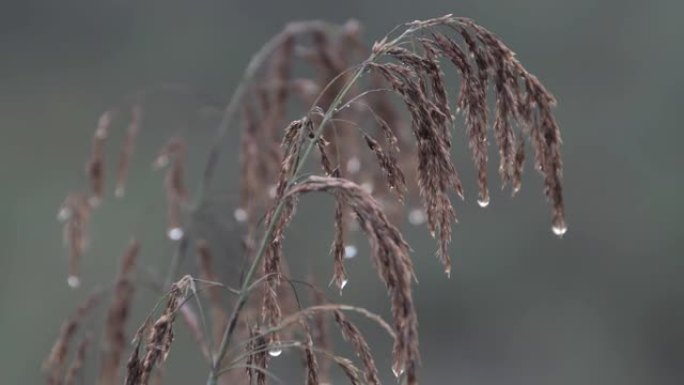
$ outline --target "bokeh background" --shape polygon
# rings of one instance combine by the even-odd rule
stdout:
[[[232,93],[251,54],[288,21],[317,18],[338,22],[358,18],[369,42],[404,21],[452,13],[472,17],[498,34],[559,98],[558,116],[564,139],[565,185],[569,231],[561,241],[551,233],[540,178],[528,165],[521,192],[515,200],[495,190],[489,209],[477,208],[470,162],[465,154],[458,156],[470,198],[457,204],[460,222],[455,229],[452,254],[455,265],[451,279],[446,279],[432,255],[434,248],[424,228],[408,228],[420,282],[414,291],[420,316],[423,384],[680,384],[684,382],[684,202],[682,106],[684,55],[681,1],[597,0],[440,1],[430,0],[263,1],[259,0],[26,1],[2,0],[0,16],[0,292],[0,384],[34,384],[44,381],[39,368],[64,318],[95,284],[113,279],[121,250],[133,232],[143,239],[143,266],[166,266],[174,247],[164,240],[161,178],[147,166],[162,137],[180,128],[191,110],[205,111],[194,124],[190,170],[196,170],[211,135],[216,111],[207,106],[222,106]],[[83,183],[82,166],[98,114],[133,90],[164,83],[187,84],[197,91],[196,96],[161,98],[151,107],[139,146],[128,199],[119,202],[109,199],[93,218],[92,245],[83,262],[84,287],[76,292],[66,286],[65,252],[55,214],[65,194]],[[313,260],[313,271],[324,285],[329,279],[330,201],[312,199],[288,236],[286,253],[296,260]],[[388,314],[385,293],[369,266],[364,243],[359,240],[360,256],[348,262],[351,280],[341,300]],[[207,369],[183,330],[169,360],[166,384],[203,384]],[[236,201],[233,170],[238,127],[227,145],[224,174],[225,194],[217,197],[229,206]],[[378,328],[364,324],[387,383],[392,383],[388,359],[389,342]],[[297,358],[286,355],[273,368],[289,383],[298,383]],[[134,330],[156,297],[142,289],[129,327]],[[238,238],[228,230],[223,242],[235,242]],[[95,362],[91,360],[86,374],[92,378]],[[310,207],[327,208],[327,214],[316,213]]]

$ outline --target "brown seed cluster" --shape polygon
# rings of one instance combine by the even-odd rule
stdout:
[[[175,137],[170,139],[160,152],[154,164],[159,167],[167,167],[166,173],[164,181],[167,204],[167,234],[170,240],[180,240],[184,234],[181,214],[182,206],[188,200],[188,195],[184,181],[184,166],[186,154],[186,146],[184,141],[179,138]]]
[[[92,207],[86,195],[82,193],[70,193],[66,198],[58,214],[58,218],[64,222],[63,231],[64,242],[67,246],[69,250],[68,266],[69,274],[67,281],[70,287],[75,288],[80,287],[80,261],[88,244],[88,227],[92,210]]]
[[[43,365],[43,369],[48,373],[48,377],[47,381],[48,385],[58,385],[62,383],[62,376],[71,343],[79,329],[85,321],[86,318],[100,302],[102,291],[97,290],[90,295],[81,303],[76,310],[62,325],[59,335]]]
[[[105,326],[105,345],[102,354],[102,361],[100,375],[98,382],[99,385],[115,385],[120,383],[119,366],[127,344],[125,333],[126,322],[128,318],[135,288],[132,276],[139,251],[140,245],[138,241],[134,239],[130,243],[125,251],[121,260],[121,264],[118,276],[115,283],[114,293],[114,297],[108,311]]]
[[[86,334],[86,336],[82,339],[77,348],[75,356],[67,370],[64,379],[64,385],[76,385],[77,383],[78,377],[82,370],[86,360],[86,356],[89,348],[92,342],[93,338],[91,334]]]
[[[364,369],[364,373],[366,381],[369,384],[377,385],[381,383],[378,376],[378,370],[376,366],[369,345],[357,327],[347,319],[341,311],[338,310],[334,312],[335,320],[339,327],[343,337],[347,341],[352,345],[358,357],[361,358]]]
[[[115,196],[120,198],[124,196],[125,194],[126,183],[131,160],[134,151],[136,139],[139,133],[141,124],[143,111],[141,105],[135,105],[131,110],[131,118],[125,133],[124,140],[120,152],[119,160],[117,168],[115,191]]]
[[[177,313],[180,308],[185,297],[185,293],[192,284],[192,278],[187,276],[172,285],[171,289],[167,295],[168,297],[165,308],[159,318],[150,326],[146,324],[141,327],[136,337],[137,341],[136,346],[127,364],[127,373],[125,383],[128,385],[147,385],[149,382],[154,370],[164,363],[170,351],[171,345],[174,339],[173,325]],[[140,348],[144,340],[146,351],[145,355],[141,359],[140,354]]]
[[[341,310],[356,310],[386,327],[394,340],[392,372],[406,384],[415,385],[420,362],[417,314],[412,294],[414,271],[409,247],[399,230],[407,201],[412,207],[421,201],[420,218],[408,219],[413,224],[425,223],[437,242],[437,255],[448,275],[451,271],[449,248],[456,213],[450,196],[464,197],[464,188],[452,158],[453,128],[462,125],[476,171],[477,201],[484,208],[490,201],[488,173],[490,130],[499,155],[498,170],[504,188],[509,184],[514,195],[520,188],[527,142],[534,152],[535,167],[543,176],[546,195],[552,204],[552,230],[558,235],[565,233],[559,127],[551,111],[557,101],[519,62],[512,51],[492,33],[468,19],[448,16],[408,23],[393,37],[388,35],[369,48],[361,42],[359,23],[351,21],[339,27],[315,22],[291,23],[255,56],[218,129],[219,134],[241,116],[244,127],[240,144],[240,202],[233,216],[243,234],[245,273],[233,292],[239,295],[233,313],[228,313],[214,262],[213,246],[202,239],[216,239],[204,229],[195,227],[196,207],[204,206],[220,148],[213,142],[195,205],[187,204],[190,198],[186,185],[186,141],[175,135],[164,144],[153,165],[165,168],[167,237],[180,241],[179,250],[195,244],[199,274],[207,295],[197,296],[198,303],[184,303],[191,291],[196,296],[195,281],[190,275],[171,285],[164,310],[156,321],[147,320],[138,332],[127,367],[125,384],[147,384],[162,380],[163,364],[173,343],[175,317],[179,312],[211,367],[208,384],[267,383],[269,361],[289,346],[301,350],[306,384],[313,385],[328,382],[330,364],[336,363],[352,384],[380,384],[379,372],[368,343],[359,329]],[[388,291],[393,326],[363,309],[331,304],[316,290],[311,306],[301,309],[283,250],[284,237],[302,195],[312,192],[328,192],[335,200],[331,283],[341,292],[349,280],[344,262],[349,234],[360,229],[369,241],[371,262]],[[60,212],[69,253],[69,285],[79,286],[79,262],[87,245],[89,216],[105,197],[105,146],[115,115],[113,108],[100,117],[86,168],[88,192],[69,194]],[[121,358],[125,351],[125,326],[135,287],[132,276],[139,245],[133,240],[122,259],[106,321],[99,385],[118,383]],[[85,315],[94,304],[88,303],[66,322],[46,364],[49,384],[71,383],[82,368],[90,338],[84,338],[65,377],[64,370],[68,347]],[[139,94],[131,105],[115,178],[115,196],[123,197],[135,145],[143,119],[142,99]],[[331,317],[356,354],[360,365],[331,353],[328,326]],[[459,77],[452,100],[445,72],[453,68]],[[206,330],[202,301],[210,303],[212,330]],[[227,347],[243,337],[246,341],[238,354]],[[299,60],[314,73],[311,77],[301,76]],[[285,124],[292,116],[291,106],[297,106],[301,118]],[[237,364],[245,363],[245,371],[233,371]],[[178,272],[174,264],[168,282]],[[313,168],[309,154],[317,158]]]
[[[369,240],[372,252],[372,262],[388,290],[391,301],[395,332],[398,336],[395,340],[393,371],[398,375],[405,373],[410,384],[415,383],[417,366],[419,361],[418,344],[417,317],[413,302],[411,284],[414,275],[412,262],[409,255],[409,247],[398,229],[391,224],[382,210],[372,196],[355,183],[342,178],[322,177],[312,176],[291,189],[287,195],[294,196],[315,191],[325,191],[334,192],[355,214],[359,223]]]
[[[261,334],[256,326],[250,330],[249,343],[245,346],[248,354],[246,361],[246,370],[250,385],[254,379],[257,385],[262,385],[266,384],[266,372],[268,364],[268,344],[266,338]]]

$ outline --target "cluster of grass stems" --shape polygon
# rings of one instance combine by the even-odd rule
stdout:
[[[125,331],[135,291],[142,278],[135,275],[140,243],[134,238],[124,251],[115,283],[93,292],[64,324],[45,365],[49,384],[75,384],[95,337],[89,332],[78,333],[85,320],[106,297],[112,298],[105,317],[97,385],[161,383],[164,364],[173,344],[176,316],[186,324],[210,367],[205,384],[263,384],[277,377],[268,370],[268,363],[286,349],[301,351],[306,385],[329,383],[331,366],[336,365],[352,384],[380,384],[380,375],[366,338],[345,313],[359,313],[380,325],[394,342],[392,372],[402,384],[418,384],[418,320],[411,291],[415,276],[410,248],[398,229],[407,210],[410,224],[426,224],[437,243],[437,255],[447,275],[452,271],[448,248],[456,216],[450,194],[465,195],[457,170],[451,159],[452,132],[462,124],[477,174],[477,202],[485,208],[490,202],[487,173],[489,130],[493,133],[499,156],[499,172],[503,186],[509,185],[513,194],[520,190],[526,144],[534,151],[534,166],[543,176],[545,193],[552,205],[552,231],[558,236],[566,232],[561,183],[560,132],[551,111],[556,100],[496,36],[470,19],[450,15],[401,25],[368,48],[359,37],[360,26],[353,21],[339,27],[321,22],[301,22],[288,25],[253,57],[220,122],[196,191],[190,195],[185,185],[186,142],[182,136],[171,136],[153,161],[156,167],[165,170],[167,236],[179,249],[170,261],[166,280],[154,283],[163,297],[136,331],[131,345]],[[332,303],[313,283],[291,280],[282,248],[284,235],[303,194],[323,192],[335,198],[334,237],[331,248],[333,271],[331,282],[341,293],[348,281],[344,261],[353,254],[346,242],[347,232],[361,230],[369,240],[371,262],[388,292],[391,309],[391,323],[364,308]],[[88,187],[68,195],[59,213],[69,251],[69,286],[80,286],[79,261],[86,252],[90,216],[105,199],[105,143],[122,110],[130,111],[116,172],[114,195],[123,198],[136,138],[144,122],[144,92],[132,104],[107,110],[100,118],[86,168]],[[205,215],[225,137],[234,135],[238,123],[243,125],[240,147],[240,203],[231,216],[243,227],[242,251],[248,263],[236,288],[223,283],[216,268],[209,235],[193,227],[193,216]],[[356,359],[339,356],[330,348],[330,322],[334,323],[356,354]],[[197,277],[179,270],[179,257],[192,248],[197,256]],[[296,78],[292,67],[297,59],[309,64],[317,75],[312,78]],[[309,307],[292,295],[291,285],[300,285],[312,294]],[[307,106],[304,114],[287,124],[288,110],[292,104]],[[450,65],[458,77],[457,87],[449,87],[443,70]],[[82,333],[71,364],[67,366],[70,344]],[[312,171],[311,157],[316,156],[322,172]],[[455,102],[450,100],[448,89],[456,89]],[[225,294],[231,295],[232,308],[226,307]],[[229,213],[213,212],[223,218]]]

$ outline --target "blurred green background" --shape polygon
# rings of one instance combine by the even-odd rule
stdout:
[[[338,22],[358,18],[370,43],[400,22],[452,13],[471,17],[498,34],[559,99],[558,115],[564,139],[565,185],[569,231],[561,241],[549,231],[549,207],[543,200],[541,178],[527,166],[522,191],[515,200],[495,189],[489,209],[476,207],[471,163],[463,153],[457,158],[470,198],[457,204],[460,222],[454,229],[452,279],[445,279],[433,255],[434,246],[424,228],[408,228],[420,282],[414,289],[420,318],[423,384],[684,384],[684,243],[682,227],[684,186],[681,118],[684,58],[681,21],[684,1],[591,0],[446,1],[432,0],[262,1],[258,0],[156,1],[29,1],[3,0],[0,15],[0,181],[0,384],[35,384],[44,381],[39,368],[63,320],[95,284],[113,279],[121,250],[133,232],[143,239],[142,266],[166,266],[174,246],[164,240],[161,177],[147,166],[163,137],[187,124],[182,119],[201,106],[220,106],[229,98],[251,54],[289,21],[317,18]],[[149,112],[135,159],[127,201],[108,200],[93,217],[91,249],[83,261],[83,288],[75,292],[66,286],[66,256],[55,214],[65,194],[82,183],[82,167],[98,115],[130,91],[163,83],[189,84],[200,96],[163,98]],[[306,200],[285,247],[292,259],[313,260],[321,284],[329,280],[330,200]],[[349,263],[350,283],[341,299],[387,314],[387,299],[363,252]],[[169,358],[166,384],[202,384],[207,370],[183,330]],[[207,109],[194,125],[190,170],[197,170],[217,116]],[[227,146],[223,179],[226,194],[217,198],[227,207],[236,202],[234,175],[238,130]],[[379,357],[383,378],[391,384],[387,339],[371,324],[365,329]],[[284,356],[273,368],[291,383],[298,383],[296,358]],[[138,306],[128,326],[134,330],[156,297],[141,289]],[[223,243],[234,244],[238,236],[227,230]],[[90,359],[87,378],[92,378],[95,361]],[[315,213],[312,207],[325,207],[325,214]],[[226,272],[237,268],[224,261]]]

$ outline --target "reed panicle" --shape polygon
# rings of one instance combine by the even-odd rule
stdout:
[[[141,105],[134,105],[131,110],[131,118],[125,133],[124,140],[120,151],[119,162],[118,162],[115,186],[115,196],[120,198],[124,196],[125,192],[127,178],[131,160],[134,151],[136,139],[139,133],[143,112]]]
[[[76,354],[70,365],[66,371],[64,378],[64,385],[76,385],[78,377],[81,373],[85,363],[88,350],[92,342],[92,334],[88,333],[90,334],[86,334],[77,347]]]
[[[177,313],[181,307],[187,291],[192,284],[192,280],[188,275],[177,282],[172,284],[171,288],[167,295],[167,301],[162,313],[159,318],[150,325],[146,322],[139,330],[136,339],[136,347],[127,364],[127,373],[125,383],[132,385],[147,385],[149,382],[154,370],[160,366],[166,359],[170,351],[174,336],[173,325]],[[146,354],[140,359],[140,347],[143,341],[145,341],[146,347]],[[144,335],[147,330],[147,336]]]
[[[364,369],[365,378],[367,383],[377,385],[381,383],[378,376],[378,370],[376,366],[368,343],[359,330],[354,324],[347,320],[343,313],[339,310],[334,312],[334,318],[339,327],[343,337],[347,341],[352,345],[357,355],[361,358]]]
[[[132,276],[139,251],[140,243],[134,238],[127,247],[121,260],[120,269],[115,283],[113,300],[108,310],[105,326],[105,345],[102,354],[102,361],[100,375],[98,382],[99,385],[114,385],[121,382],[119,377],[120,361],[127,343],[125,335],[125,325],[128,318],[135,289]]]
[[[415,275],[410,247],[400,231],[406,201],[410,203],[409,223],[425,224],[436,241],[436,254],[448,276],[451,272],[450,246],[456,211],[451,196],[465,197],[465,189],[452,157],[456,129],[462,126],[476,173],[477,204],[485,208],[490,202],[488,172],[490,131],[494,139],[502,188],[510,185],[513,195],[520,190],[527,145],[533,150],[535,168],[543,175],[544,191],[551,204],[552,231],[561,237],[566,231],[563,200],[560,126],[552,113],[557,100],[498,37],[470,19],[447,15],[434,19],[410,21],[368,47],[361,41],[361,25],[353,20],[338,26],[315,21],[291,23],[265,45],[250,61],[243,79],[224,111],[195,195],[186,187],[186,141],[178,136],[168,139],[154,161],[155,168],[165,168],[166,234],[177,248],[165,281],[165,306],[156,320],[149,317],[138,331],[126,369],[126,385],[143,385],[162,380],[161,371],[174,339],[174,319],[179,312],[210,367],[206,384],[266,384],[271,376],[268,363],[289,347],[302,351],[306,385],[328,383],[330,364],[337,364],[351,384],[379,384],[383,367],[377,366],[369,344],[358,326],[344,316],[343,311],[356,311],[381,325],[393,339],[391,370],[402,384],[417,385],[420,362],[418,320],[412,287]],[[334,198],[331,283],[340,292],[350,282],[345,266],[351,232],[359,228],[370,244],[370,261],[387,290],[391,311],[390,323],[362,308],[329,302],[314,287],[311,307],[302,307],[292,277],[282,243],[304,194],[326,192]],[[243,124],[239,160],[239,202],[231,215],[242,238],[243,256],[226,261],[232,268],[244,264],[235,290],[221,281],[212,250],[224,249],[206,240],[227,239],[203,218],[225,224],[225,214],[209,202],[223,144],[237,122]],[[112,108],[99,119],[86,169],[88,188],[68,195],[59,214],[69,250],[69,285],[79,286],[79,262],[87,246],[89,218],[104,197],[105,144],[117,108]],[[116,384],[125,348],[124,330],[135,285],[132,274],[139,245],[134,240],[123,257],[105,327],[100,384]],[[128,106],[131,115],[121,148],[115,182],[115,196],[123,197],[135,143],[143,118],[143,92]],[[92,303],[67,320],[46,364],[49,384],[61,384],[69,345]],[[331,318],[360,361],[359,365],[334,353],[328,335]],[[185,267],[181,262],[188,248],[195,245],[200,280],[187,275],[173,283]],[[81,371],[88,344],[85,339],[74,358],[74,372]],[[202,301],[210,303],[212,331],[207,328]],[[229,311],[223,290],[236,295]],[[455,71],[460,81],[451,86],[448,71]],[[199,296],[194,283],[201,282],[208,295]],[[310,69],[311,76],[300,73],[300,69]],[[193,304],[185,301],[197,295]]]
[[[43,370],[48,372],[47,384],[51,385],[58,385],[62,383],[62,372],[67,359],[69,348],[78,330],[82,325],[87,317],[99,303],[102,294],[102,290],[97,290],[92,293],[79,305],[74,313],[63,323],[58,336],[48,356],[43,363]]]
[[[68,274],[67,282],[70,287],[75,288],[80,287],[80,261],[88,245],[88,229],[92,208],[86,195],[78,192],[68,194],[58,214],[58,219],[64,222],[63,231],[64,244],[69,248],[68,259]]]

